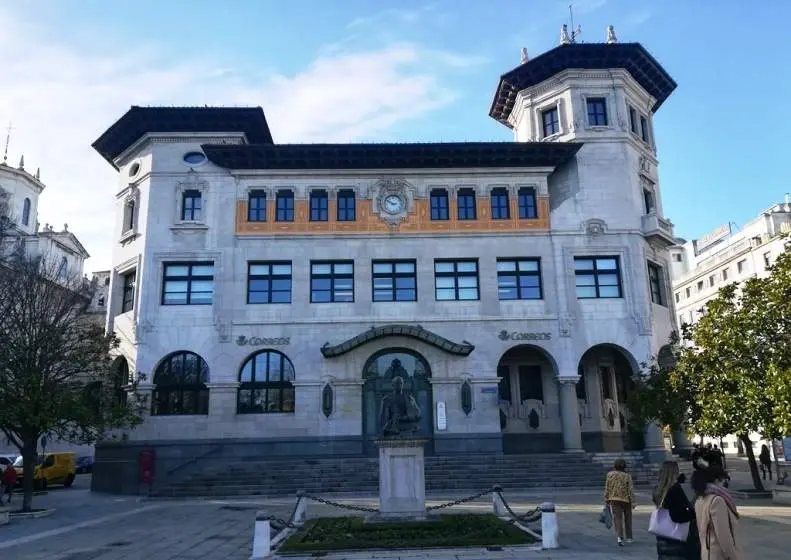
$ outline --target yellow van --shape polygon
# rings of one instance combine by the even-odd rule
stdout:
[[[61,484],[66,487],[70,487],[74,481],[76,473],[76,454],[68,452],[55,452],[51,453],[46,453],[38,456],[34,474],[35,488],[42,490],[53,484]],[[13,464],[17,473],[17,483],[20,487],[23,483],[23,465],[22,458],[20,455]]]

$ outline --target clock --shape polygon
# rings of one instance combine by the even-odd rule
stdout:
[[[384,199],[383,203],[383,207],[384,211],[392,215],[397,214],[403,211],[405,206],[404,199],[397,195],[389,195]]]

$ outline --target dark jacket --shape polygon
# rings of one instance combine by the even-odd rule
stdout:
[[[771,456],[768,447],[763,446],[760,453],[759,458],[760,463],[767,465],[771,465]]]
[[[690,528],[688,538],[686,542],[677,541],[657,536],[657,553],[659,559],[668,558],[682,558],[688,560],[700,560],[701,556],[699,538],[696,523],[695,511],[681,486],[677,481],[669,490],[663,502],[661,507],[669,510],[671,520],[677,523],[690,523]]]

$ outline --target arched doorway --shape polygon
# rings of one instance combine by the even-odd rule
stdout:
[[[384,397],[393,391],[393,380],[399,376],[404,382],[404,390],[414,397],[420,409],[421,417],[415,436],[433,438],[433,400],[430,382],[431,372],[428,364],[424,358],[415,351],[403,348],[389,348],[376,353],[368,359],[363,369],[364,386],[363,391],[363,436],[365,453],[375,456],[378,452],[373,440],[382,435],[381,405]],[[424,448],[427,454],[434,450],[431,442]]]
[[[502,356],[498,364],[497,375],[501,380],[499,384],[499,406],[500,424],[503,437],[503,449],[505,453],[525,453],[554,452],[563,450],[556,378],[557,370],[555,363],[551,356],[538,346],[522,345],[510,349]]]
[[[634,376],[637,370],[636,362],[630,353],[619,346],[608,344],[599,344],[588,349],[580,360],[578,372],[585,390],[578,393],[580,406],[583,447],[589,452],[614,452],[628,450],[638,450],[644,448],[644,439],[642,431],[635,428],[630,424],[630,416],[627,403],[634,386]]]

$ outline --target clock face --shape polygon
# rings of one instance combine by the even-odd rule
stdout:
[[[390,214],[396,214],[404,210],[404,202],[402,198],[396,195],[390,195],[385,198],[383,206],[385,211]]]

